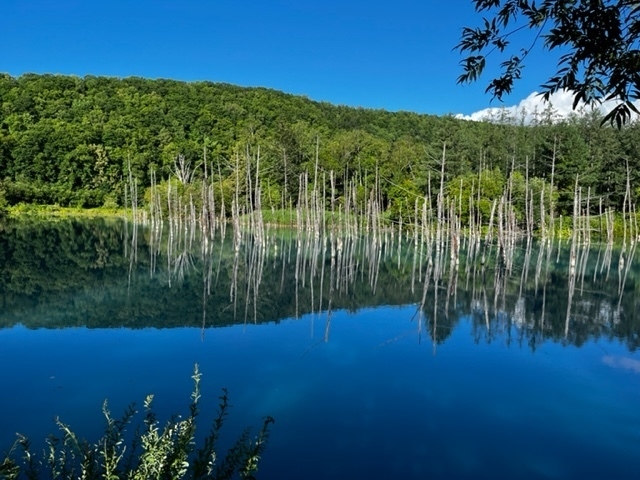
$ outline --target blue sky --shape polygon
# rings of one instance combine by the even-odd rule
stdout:
[[[29,72],[86,75],[130,76],[223,82],[246,86],[262,86],[337,104],[436,114],[470,114],[487,107],[503,105],[484,93],[488,75],[475,85],[456,85],[461,55],[454,49],[463,26],[477,26],[479,18],[469,0],[428,1],[410,0],[381,1],[289,0],[256,1],[234,0],[2,0],[0,71],[16,76]],[[522,79],[504,105],[515,105],[528,96],[552,73],[555,62],[541,54],[530,57]]]

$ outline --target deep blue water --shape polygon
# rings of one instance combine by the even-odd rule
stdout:
[[[115,252],[113,262],[91,273],[80,265],[82,284],[59,285],[51,296],[36,282],[19,295],[6,280],[1,315],[14,321],[0,330],[0,358],[3,392],[0,401],[0,451],[9,448],[15,431],[28,435],[36,443],[55,430],[55,415],[90,440],[102,433],[101,408],[105,398],[116,417],[133,400],[141,408],[144,397],[153,392],[158,413],[164,417],[187,410],[194,362],[203,373],[202,429],[207,430],[222,387],[227,387],[233,408],[226,427],[229,442],[247,425],[257,426],[266,414],[276,418],[257,476],[262,479],[395,478],[636,478],[640,469],[640,351],[633,346],[639,337],[633,311],[623,312],[622,319],[591,328],[580,305],[600,295],[596,289],[574,295],[574,312],[567,336],[563,330],[566,305],[554,303],[554,283],[550,279],[545,292],[545,328],[515,321],[507,294],[504,310],[490,312],[490,328],[464,298],[471,285],[459,278],[458,292],[436,322],[428,313],[418,314],[422,282],[405,303],[374,305],[369,301],[397,289],[411,290],[394,270],[395,279],[379,279],[374,295],[366,274],[358,275],[371,293],[361,307],[340,304],[360,295],[357,287],[336,297],[332,311],[302,309],[298,316],[270,318],[272,312],[284,309],[292,290],[268,285],[270,270],[279,281],[283,265],[266,263],[261,291],[265,292],[264,315],[257,319],[244,298],[238,301],[236,321],[217,323],[212,312],[232,310],[228,284],[213,283],[206,325],[200,329],[202,303],[175,313],[170,304],[193,290],[201,292],[202,270],[195,261],[191,275],[167,285],[160,272],[150,276],[148,266],[135,264],[134,275],[113,275],[122,281],[111,281],[108,273],[128,266]],[[126,309],[140,316],[131,329],[114,320],[114,312]],[[525,288],[531,318],[539,318],[540,296]],[[164,306],[157,310],[135,310],[148,294]],[[625,297],[635,298],[635,277],[629,277]],[[516,296],[521,275],[517,274],[511,288]],[[168,317],[184,315],[184,327]],[[85,314],[88,326],[77,326]],[[95,283],[88,283],[85,276],[95,275]],[[104,327],[94,323],[101,314]],[[295,265],[295,253],[286,267]]]

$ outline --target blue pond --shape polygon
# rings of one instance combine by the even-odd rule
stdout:
[[[197,241],[174,248],[142,231],[132,244],[131,231],[119,223],[59,222],[55,224],[19,224],[6,228],[0,240],[3,258],[0,291],[0,361],[3,367],[0,418],[0,451],[8,449],[19,431],[41,449],[47,434],[57,431],[53,419],[58,417],[90,441],[102,433],[101,409],[105,398],[116,417],[134,400],[140,410],[146,394],[154,393],[157,412],[164,418],[187,411],[195,362],[203,373],[202,434],[208,430],[222,387],[227,388],[232,406],[223,442],[231,442],[246,425],[258,429],[264,416],[276,418],[257,476],[262,479],[395,478],[635,478],[640,468],[640,323],[636,311],[638,264],[618,272],[618,251],[613,252],[609,271],[599,246],[583,252],[574,292],[570,290],[568,251],[541,252],[519,247],[511,272],[489,262],[483,273],[463,261],[455,273],[436,278],[412,243],[345,241],[336,255],[276,231],[265,246],[247,241],[237,254],[229,237],[205,250]]]

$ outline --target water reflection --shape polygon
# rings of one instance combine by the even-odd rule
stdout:
[[[213,237],[185,224],[132,225],[119,222],[61,222],[45,224],[13,224],[0,237],[1,362],[6,366],[3,381],[5,391],[0,418],[1,445],[10,445],[17,430],[38,441],[52,430],[51,418],[57,414],[87,438],[98,438],[100,406],[107,397],[115,412],[150,393],[167,400],[160,413],[168,417],[182,409],[194,361],[201,365],[211,398],[223,386],[229,388],[239,429],[271,414],[277,422],[260,469],[260,478],[628,478],[638,471],[638,351],[638,324],[635,292],[638,268],[632,245],[618,248],[590,244],[579,238],[544,244],[508,239],[502,243],[483,235],[462,236],[458,230],[435,231],[398,228],[360,237],[353,228],[344,231],[255,227],[224,232],[219,224]]]
[[[272,322],[311,313],[325,323],[323,341],[330,341],[332,311],[354,310],[381,305],[415,305],[416,332],[420,342],[427,338],[436,346],[446,341],[462,318],[471,318],[474,341],[492,342],[499,338],[535,349],[546,339],[576,346],[600,337],[618,338],[634,351],[640,340],[636,297],[638,265],[634,260],[635,244],[614,249],[610,244],[599,246],[579,238],[556,244],[526,241],[501,244],[479,236],[463,237],[457,233],[403,232],[401,228],[367,236],[330,231],[325,234],[264,226],[259,234],[250,230],[228,234],[220,228],[213,239],[185,225],[166,227],[162,224],[132,225],[122,221],[61,221],[53,223],[18,223],[7,226],[0,236],[0,283],[1,327],[6,328],[20,323],[30,328],[58,328],[66,326],[156,328],[187,326],[205,328],[225,325]]]

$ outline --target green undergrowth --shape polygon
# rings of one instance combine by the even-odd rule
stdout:
[[[254,479],[267,442],[272,418],[266,417],[258,434],[254,436],[249,428],[243,430],[225,454],[219,454],[217,441],[228,414],[230,406],[227,391],[223,389],[219,402],[217,414],[207,436],[196,444],[196,426],[200,405],[200,384],[201,374],[196,363],[192,378],[194,383],[188,415],[184,416],[174,416],[162,426],[153,410],[153,395],[148,395],[144,402],[144,418],[130,434],[128,430],[137,414],[134,405],[129,406],[119,420],[111,416],[106,400],[102,409],[106,427],[101,438],[93,444],[79,438],[70,426],[57,419],[58,435],[50,435],[41,456],[32,451],[30,440],[20,434],[0,464],[0,479],[6,480],[51,478],[57,480],[77,479],[90,480],[104,479],[108,480],[125,479],[137,480],[158,479]]]
[[[63,207],[56,205],[44,205],[24,203],[10,206],[3,205],[0,201],[0,223],[4,220],[51,220],[75,218],[122,218],[132,219],[131,210],[113,205],[95,208]],[[272,226],[289,228],[297,226],[299,213],[301,223],[306,226],[315,221],[314,217],[317,213],[304,209],[297,210],[293,209],[263,209],[261,213],[263,224]],[[326,228],[352,226],[357,223],[358,227],[364,227],[366,220],[361,216],[352,213],[346,214],[341,211],[327,211],[321,213],[320,224]],[[571,217],[560,216],[555,219],[553,232],[547,231],[547,234],[556,239],[566,240],[572,238],[572,231],[573,221]],[[606,242],[606,222],[603,217],[593,216],[590,221],[589,229],[592,242]],[[614,214],[613,232],[615,241],[620,242],[624,237],[625,223],[621,213]],[[381,212],[380,224],[383,228],[393,225],[396,230],[401,222],[391,219],[388,212]],[[402,223],[404,231],[410,234],[415,227],[412,219],[406,219]],[[240,224],[249,226],[252,214],[247,214],[240,217]],[[483,225],[480,230],[482,236],[487,235],[488,225]],[[538,227],[534,232],[534,237],[539,238],[541,234]],[[628,232],[631,227],[631,222],[628,216],[626,226]],[[469,229],[463,225],[462,230],[464,234],[469,234]],[[494,236],[497,235],[497,225],[493,225]],[[144,207],[139,211],[147,211]]]
[[[90,208],[63,207],[56,205],[44,205],[21,203],[19,204],[7,207],[7,216],[12,219],[31,218],[45,219],[58,218],[120,218],[131,217],[130,210],[116,207],[112,208],[104,207]]]
[[[263,209],[261,213],[263,222],[270,225],[295,226],[298,220],[298,213],[296,209]],[[352,224],[358,217],[352,213],[346,215],[342,212],[337,212],[325,211],[324,213],[320,212],[320,223],[327,226],[345,224],[348,219]],[[301,223],[307,226],[308,220],[313,221],[314,217],[318,213],[305,209],[300,209],[299,213],[301,216]],[[249,215],[245,215],[240,219],[245,223],[249,221]]]

